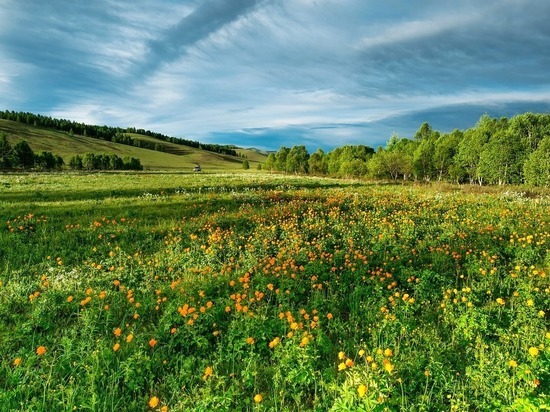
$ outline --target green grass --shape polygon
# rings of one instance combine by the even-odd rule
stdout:
[[[550,304],[550,199],[546,194],[474,189],[470,187],[396,185],[247,173],[202,174],[124,173],[116,174],[0,174],[0,409],[19,411],[82,410],[157,411],[164,407],[171,411],[359,411],[527,411],[548,408],[550,380],[550,327],[548,319]],[[41,345],[46,354],[36,354]]]
[[[31,125],[0,119],[0,132],[5,132],[12,146],[20,140],[26,140],[35,153],[42,151],[48,151],[61,156],[67,164],[71,157],[78,154],[82,155],[87,152],[100,154],[105,153],[113,153],[122,158],[128,156],[138,158],[146,170],[178,170],[191,172],[195,164],[199,163],[204,171],[242,171],[242,159],[232,156],[225,155],[162,141],[146,136],[134,134],[129,134],[134,138],[161,143],[166,148],[166,152],[159,152],[77,135],[70,135],[69,133],[35,127]],[[262,162],[267,157],[257,154],[250,161],[252,169],[256,169],[257,163]]]

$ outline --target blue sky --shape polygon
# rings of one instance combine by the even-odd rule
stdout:
[[[205,142],[277,149],[282,145],[304,144],[312,151],[319,147],[327,150],[346,144],[384,145],[393,132],[410,138],[424,121],[444,132],[472,127],[482,114],[510,117],[521,112],[550,112],[550,0],[432,0],[428,1],[320,0],[71,0],[0,0],[0,109],[34,112],[88,123],[123,127],[131,126]]]

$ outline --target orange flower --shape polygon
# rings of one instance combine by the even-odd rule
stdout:
[[[156,346],[157,342],[157,340],[153,338],[149,341],[149,346],[152,348]]]
[[[117,342],[113,347],[113,351],[115,351],[115,352],[119,350],[120,346],[121,345]]]
[[[22,360],[19,356],[18,358],[17,358],[13,361],[13,365],[17,367],[18,366],[19,366]]]
[[[121,328],[116,328],[113,332],[116,337],[119,337],[121,334]]]
[[[47,351],[47,349],[43,346],[38,346],[36,350],[36,354],[39,356],[43,356]]]
[[[67,297],[67,302],[69,303],[73,301],[73,296],[71,295]]]
[[[248,337],[246,340],[246,341],[248,344],[252,345],[256,342],[255,341],[253,337]]]
[[[151,397],[148,403],[149,407],[152,408],[156,408],[158,406],[159,402],[159,398],[155,396]]]

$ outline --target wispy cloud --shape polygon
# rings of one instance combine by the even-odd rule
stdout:
[[[537,0],[442,1],[424,0],[408,4],[394,0],[381,4],[373,0],[185,0],[133,1],[99,0],[95,2],[29,1],[0,0],[0,106],[10,109],[32,111],[94,123],[141,127],[177,136],[224,143],[256,142],[258,146],[277,148],[282,142],[332,147],[349,142],[375,145],[384,143],[394,131],[411,136],[424,119],[446,129],[470,127],[484,111],[497,110],[509,115],[525,109],[548,110],[550,83],[546,70],[550,65],[550,28],[546,20],[550,12],[550,3]]]

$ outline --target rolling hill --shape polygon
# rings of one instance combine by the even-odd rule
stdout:
[[[128,133],[132,138],[161,144],[165,148],[163,152],[146,149],[60,131],[42,128],[24,123],[8,120],[0,119],[0,132],[4,132],[12,145],[21,140],[27,141],[34,152],[48,151],[61,156],[67,164],[72,156],[81,155],[88,152],[97,154],[112,153],[123,158],[127,156],[138,158],[146,170],[175,170],[192,171],[195,164],[200,164],[203,171],[221,171],[242,170],[243,159],[239,157],[216,153],[188,146],[162,141],[152,137],[134,133]],[[262,163],[267,156],[253,149],[236,149],[239,154],[248,157],[250,168],[255,170],[258,163]]]

